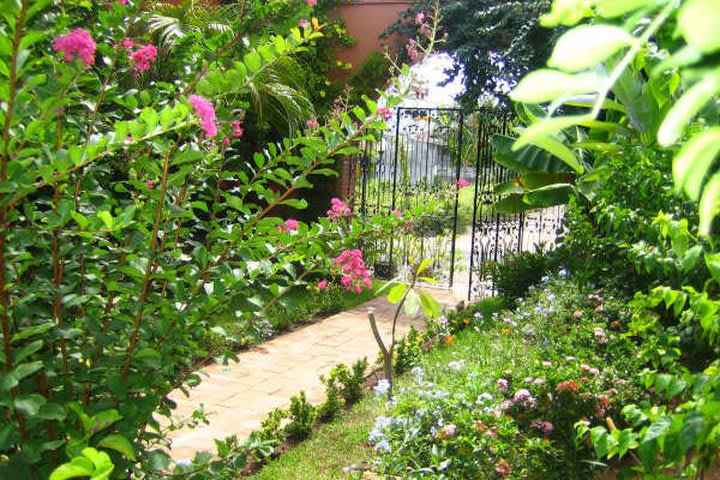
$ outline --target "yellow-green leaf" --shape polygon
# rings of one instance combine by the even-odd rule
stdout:
[[[717,0],[688,0],[683,6],[678,14],[678,29],[686,40],[688,44],[698,49],[707,54],[713,53],[720,50],[720,5]]]
[[[596,92],[599,90],[599,82],[596,75],[580,74],[575,75],[549,69],[542,69],[530,73],[524,77],[509,95],[514,101],[534,104],[548,102],[557,98]]]
[[[693,136],[682,148],[675,158],[673,165],[673,176],[678,187],[683,189],[692,200],[697,200],[701,192],[703,182],[720,151],[720,127],[714,127]]]
[[[671,145],[678,141],[689,123],[702,109],[720,90],[720,68],[713,74],[708,74],[687,91],[677,102],[667,114],[660,127],[657,135],[659,144],[666,147]]]
[[[658,4],[658,0],[595,0],[595,7],[599,15],[606,18],[616,18],[639,9]]]
[[[593,119],[592,115],[577,115],[575,116],[568,116],[547,118],[531,125],[525,129],[513,145],[512,150],[516,151],[525,146],[530,144],[537,139],[556,133],[566,128],[578,125],[582,122]]]
[[[561,36],[558,40],[548,62],[548,66],[571,72],[576,72],[588,69],[602,62],[623,48],[633,44],[636,40],[633,36],[621,28],[609,25],[584,25],[572,29]]]
[[[715,217],[720,209],[720,173],[715,173],[704,189],[700,202],[699,209],[700,222],[699,227],[699,234],[705,236],[710,233],[713,221]]]

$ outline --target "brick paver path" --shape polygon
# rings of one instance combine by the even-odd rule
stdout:
[[[201,370],[202,384],[191,390],[189,398],[178,390],[169,397],[179,404],[174,416],[187,417],[202,403],[210,423],[195,429],[183,429],[171,433],[172,446],[171,455],[176,461],[190,460],[198,450],[213,451],[215,438],[222,439],[235,433],[241,439],[247,437],[274,408],[288,406],[290,397],[304,390],[312,403],[320,403],[324,397],[324,387],[319,380],[320,374],[326,374],[338,363],[350,364],[366,356],[371,363],[377,358],[379,350],[372,335],[367,318],[367,307],[374,307],[380,330],[385,338],[389,338],[394,307],[383,298],[377,298],[349,311],[343,312],[277,337],[247,351],[239,354],[239,362],[227,365],[213,364]],[[405,334],[411,325],[422,326],[422,318],[409,318],[403,315],[398,323],[397,338]],[[457,302],[451,292],[434,290],[433,294],[442,304],[452,306]]]

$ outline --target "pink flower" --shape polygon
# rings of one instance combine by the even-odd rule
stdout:
[[[418,24],[422,24],[425,19],[425,13],[421,11],[417,13],[415,17],[415,22]]]
[[[376,111],[376,115],[386,121],[393,117],[392,116],[392,110],[386,107],[378,107]]]
[[[133,47],[134,45],[134,44],[133,40],[127,37],[121,42],[121,46],[128,49]]]
[[[303,18],[304,19],[300,19],[299,24],[300,27],[302,28],[306,28],[310,23],[308,20]]]
[[[317,286],[318,290],[323,290],[327,288],[328,286],[328,281],[324,279],[319,282],[318,282]]]
[[[228,147],[231,143],[231,139],[229,137],[225,137],[222,143],[223,147]]]
[[[403,216],[403,212],[398,209],[395,209],[391,211],[391,215],[392,213],[396,218],[401,219]]]
[[[501,378],[502,379],[498,379],[496,383],[499,390],[503,392],[504,392],[508,391],[509,385],[509,383],[507,379]]]
[[[311,6],[316,6],[317,4],[317,0],[306,0],[307,4]]]
[[[320,127],[318,122],[315,118],[311,118],[306,121],[306,125],[307,127],[312,129]]]
[[[53,47],[55,51],[63,53],[65,61],[70,61],[74,58],[79,58],[86,67],[95,63],[94,55],[96,50],[96,46],[88,31],[79,28],[67,34],[57,38],[54,42]]]
[[[370,273],[365,266],[361,250],[351,250],[349,249],[342,252],[333,262],[335,267],[340,269],[341,275],[340,283],[344,287],[346,291],[353,291],[357,293],[361,293],[364,287],[368,289],[372,289],[372,283],[370,277]]]
[[[573,313],[573,317],[576,319],[578,319],[582,318],[583,314],[583,312],[578,310]]]
[[[334,219],[341,218],[350,215],[350,210],[347,204],[338,198],[331,198],[331,209],[327,211],[328,218]]]
[[[231,122],[231,127],[233,131],[232,134],[233,137],[238,138],[242,137],[244,133],[244,131],[242,128],[240,121],[235,120]]]
[[[462,178],[460,178],[457,182],[457,186],[460,188],[465,188],[465,187],[469,186],[469,182],[466,180]]]
[[[408,40],[408,44],[406,48],[409,59],[410,58],[411,62],[416,63],[421,57],[420,53],[417,49],[417,44],[412,38]]]
[[[197,115],[201,120],[201,125],[205,133],[206,138],[210,138],[217,135],[218,129],[215,121],[216,117],[214,108],[211,102],[204,98],[198,95],[191,95],[188,100],[194,108]]]
[[[147,179],[149,180],[146,180],[146,186],[151,189],[153,189],[155,186],[155,181],[151,179]]]
[[[134,74],[137,75],[139,72],[148,70],[151,68],[151,64],[156,60],[158,51],[155,46],[151,44],[149,44],[131,53],[130,58],[131,62],[135,65],[135,70]]]
[[[127,5],[127,0],[114,0],[116,1],[122,5],[125,6]]]
[[[298,229],[299,223],[296,219],[290,218],[285,221],[285,224],[289,230],[294,231]]]

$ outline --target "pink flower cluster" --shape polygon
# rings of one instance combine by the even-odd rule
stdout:
[[[464,188],[470,185],[470,183],[466,180],[462,178],[460,178],[457,182],[457,186],[460,188]]]
[[[391,119],[393,114],[391,109],[387,107],[378,107],[376,111],[376,115],[386,121],[390,119],[390,117]]]
[[[158,52],[155,46],[151,44],[149,44],[131,53],[129,58],[135,67],[134,75],[138,75],[140,72],[148,70],[151,68],[151,64],[156,60]]]
[[[306,121],[306,126],[311,129],[314,129],[319,127],[319,123],[316,118],[311,118]]]
[[[188,100],[194,108],[196,113],[201,120],[201,126],[205,132],[206,138],[210,138],[216,136],[218,131],[217,125],[215,122],[216,116],[214,108],[210,101],[198,95],[191,95]]]
[[[361,250],[355,249],[350,251],[349,249],[342,252],[334,261],[335,267],[340,267],[342,275],[340,282],[346,291],[353,291],[357,293],[361,293],[364,287],[368,289],[372,288],[372,283],[370,277],[370,273],[365,266]]]
[[[287,233],[291,231],[296,231],[299,225],[299,223],[296,219],[290,218],[285,220],[284,224],[278,225],[277,227],[280,232]]]
[[[331,199],[331,209],[327,211],[327,216],[332,219],[341,218],[350,215],[350,209],[348,205],[339,198],[335,197]]]
[[[78,28],[63,36],[58,37],[54,42],[53,47],[55,51],[63,53],[65,61],[70,61],[74,58],[80,59],[85,66],[93,65],[95,61],[94,57],[96,49],[96,45],[90,35],[88,31]]]
[[[533,420],[531,423],[531,427],[539,430],[545,434],[551,433],[554,429],[553,423],[549,421]]]

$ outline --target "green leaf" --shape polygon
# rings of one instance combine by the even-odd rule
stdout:
[[[536,140],[558,132],[566,128],[576,126],[583,122],[593,119],[591,115],[577,115],[575,116],[570,116],[552,117],[543,119],[536,123],[534,123],[524,130],[514,144],[511,150],[516,151],[523,147],[532,143]]]
[[[682,454],[686,453],[692,446],[699,447],[703,441],[703,432],[705,424],[705,420],[703,416],[700,412],[695,412],[691,411],[685,416],[679,435],[679,447]]]
[[[702,190],[702,186],[710,168],[720,152],[720,127],[714,127],[692,136],[675,157],[673,164],[673,177],[678,187],[684,190],[691,199],[696,201],[699,197]]]
[[[35,416],[46,403],[46,399],[42,395],[36,394],[31,394],[17,397],[14,402],[15,408],[27,416]]]
[[[134,356],[134,360],[143,364],[150,368],[155,369],[160,369],[162,366],[162,359],[161,355],[157,350],[150,348],[144,348],[137,352]]]
[[[101,219],[107,229],[111,229],[113,225],[113,218],[110,212],[106,211],[100,211],[96,213],[97,217]]]
[[[421,289],[418,293],[420,301],[421,306],[426,316],[430,318],[435,319],[439,318],[441,309],[440,305],[437,301],[431,294]]]
[[[42,369],[45,364],[41,361],[35,361],[33,362],[25,363],[17,365],[12,372],[12,374],[18,382],[24,378]]]
[[[63,480],[80,477],[88,477],[92,475],[94,469],[92,462],[88,459],[83,457],[79,457],[73,459],[70,463],[66,463],[56,468],[51,474],[48,480]]]
[[[406,283],[399,283],[392,287],[388,293],[387,298],[390,303],[395,304],[400,302],[408,287]]]
[[[262,66],[262,58],[256,51],[252,51],[244,56],[243,60],[248,69],[252,72],[258,71]]]
[[[608,434],[607,430],[603,427],[598,426],[591,429],[590,432],[590,438],[596,454],[599,459],[606,457],[610,453],[617,442],[613,437]]]
[[[567,204],[573,192],[573,186],[569,184],[553,184],[530,191],[525,194],[524,201],[533,208],[543,208],[553,206]]]
[[[710,54],[720,50],[720,10],[717,0],[688,0],[682,7],[677,17],[678,30],[685,38],[688,44],[700,50],[706,54]]]
[[[564,162],[578,174],[584,173],[584,167],[573,151],[557,139],[551,136],[537,137],[531,143],[534,145],[547,151]]]
[[[690,122],[702,109],[720,90],[720,69],[712,75],[707,75],[688,90],[684,94],[675,104],[667,114],[660,127],[657,134],[658,141],[661,146],[667,147],[677,142]]]
[[[716,283],[720,286],[720,253],[714,253],[712,254],[705,254],[705,259],[706,265]]]
[[[89,421],[86,433],[91,433],[93,434],[103,430],[111,426],[115,423],[123,418],[121,414],[116,409],[108,409],[93,415]]]
[[[115,450],[131,460],[135,461],[136,457],[133,445],[130,441],[121,435],[117,434],[110,434],[98,442],[97,446],[100,447]]]
[[[547,28],[555,27],[560,25],[567,26],[572,26],[576,24],[586,16],[591,16],[593,13],[586,0],[555,0],[552,4],[551,12],[542,16],[540,20],[541,25]]]
[[[672,424],[672,419],[666,416],[659,418],[654,422],[648,428],[643,439],[643,443],[647,443],[653,440],[663,436],[667,433],[670,428]]]
[[[418,312],[420,308],[420,300],[418,295],[415,290],[410,290],[406,298],[404,306],[405,311],[410,317],[415,316]]]
[[[700,235],[705,236],[709,235],[712,225],[713,220],[720,209],[720,172],[714,174],[706,186],[701,197],[699,207],[699,214],[700,218],[699,231]]]
[[[657,4],[658,4],[658,0],[595,0],[594,5],[599,15],[606,18],[616,18],[631,12]]]
[[[566,32],[558,40],[548,62],[548,66],[571,72],[576,72],[588,69],[604,61],[624,47],[630,46],[636,41],[633,36],[621,28],[609,25],[582,25]]]
[[[420,275],[423,272],[432,264],[433,260],[431,259],[424,259],[418,267],[416,271],[416,275]]]
[[[94,470],[90,480],[104,480],[109,478],[114,468],[111,460],[107,453],[99,451],[93,448],[84,448],[82,454],[91,460],[94,465]]]
[[[499,164],[523,174],[528,174],[537,172],[548,173],[552,173],[569,172],[567,164],[543,149],[530,145],[524,147],[516,152],[512,148],[515,140],[509,137],[501,135],[492,135],[491,142],[495,151],[494,160]]]
[[[548,69],[542,69],[528,73],[510,93],[510,98],[517,102],[538,104],[548,102],[558,98],[597,92],[600,87],[598,78],[594,75],[584,74],[575,75]]]

